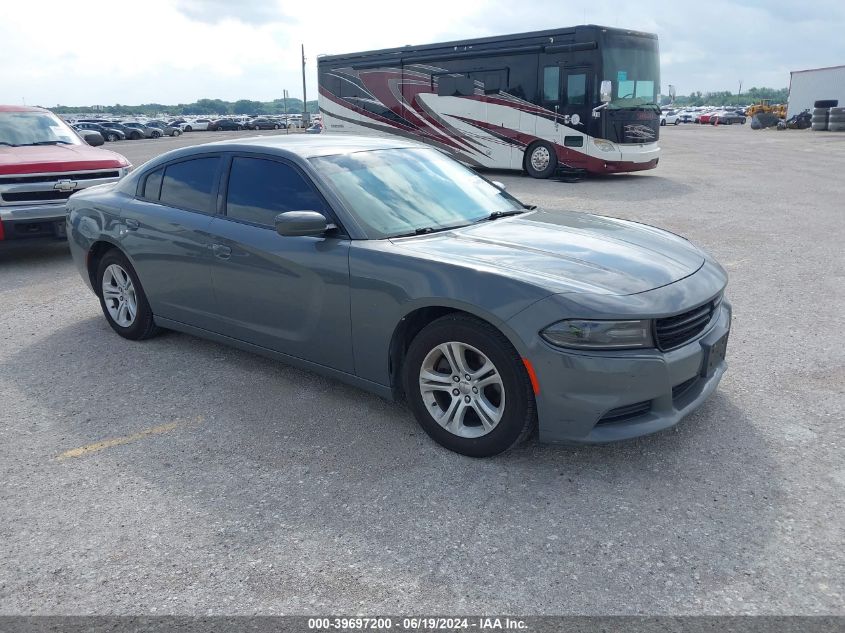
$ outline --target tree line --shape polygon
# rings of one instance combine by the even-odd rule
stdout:
[[[752,87],[740,94],[735,94],[730,91],[704,92],[697,91],[685,96],[679,96],[675,98],[674,104],[680,106],[696,106],[709,105],[718,106],[731,105],[742,106],[751,105],[762,99],[769,99],[774,103],[787,103],[789,92],[788,88],[775,89],[764,87]]]
[[[143,115],[150,116],[160,114],[175,116],[183,115],[242,114],[254,115],[256,114],[273,115],[286,113],[291,114],[302,114],[302,100],[295,98],[288,98],[287,100],[281,99],[265,102],[243,99],[232,102],[219,99],[200,99],[194,103],[171,105],[152,103],[133,105],[116,104],[108,106],[74,106],[58,105],[49,109],[57,114],[80,113],[95,113],[106,112],[117,115]],[[317,100],[307,102],[307,112],[318,113]]]

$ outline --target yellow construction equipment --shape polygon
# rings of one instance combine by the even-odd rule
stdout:
[[[761,99],[759,102],[748,107],[746,111],[747,116],[752,117],[757,114],[765,112],[774,114],[779,118],[786,118],[786,105],[782,104],[776,104],[772,105],[770,99]]]

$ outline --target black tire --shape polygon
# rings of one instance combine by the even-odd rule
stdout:
[[[828,118],[828,122],[831,123],[840,123],[845,122],[845,114],[841,115],[832,115]]]
[[[827,129],[827,123],[819,123],[813,122],[811,125],[811,129],[814,131],[823,131]]]
[[[158,138],[162,137],[162,133],[159,131],[154,131],[151,136],[153,137],[151,138]]]
[[[674,123],[675,126],[679,125],[680,121],[679,119],[676,119]]]
[[[237,128],[238,131],[242,131],[243,130],[243,126],[242,125],[238,125]]]
[[[830,108],[829,113],[831,116],[844,115],[845,115],[845,107],[834,107]]]
[[[110,142],[115,142],[119,139],[117,135],[113,133],[109,133],[106,137],[106,140]]]
[[[140,132],[136,131],[131,133],[130,138],[133,140],[138,140],[142,138],[143,136]]]
[[[814,102],[814,108],[828,108],[837,107],[840,101],[837,100],[818,100]]]
[[[660,126],[666,126],[666,121],[665,119],[661,119],[660,122]]]
[[[837,122],[835,123],[829,123],[827,130],[835,132],[840,132],[845,131],[845,122]]]
[[[96,278],[96,285],[95,289],[100,300],[101,308],[107,321],[114,331],[123,337],[132,340],[143,340],[156,335],[159,330],[155,324],[153,315],[139,279],[131,264],[124,254],[116,249],[112,249],[103,256],[99,263]],[[134,321],[126,327],[121,326],[112,317],[106,305],[106,300],[103,295],[103,278],[108,267],[113,264],[120,266],[131,279],[135,292],[137,311]]]
[[[503,452],[523,441],[529,436],[536,423],[536,406],[531,383],[520,356],[505,336],[491,325],[468,315],[456,314],[443,317],[432,322],[420,331],[411,343],[403,367],[403,378],[405,393],[408,403],[418,422],[430,437],[449,450],[472,457],[489,457]],[[429,404],[424,401],[419,385],[419,373],[426,356],[439,345],[447,342],[457,342],[472,346],[485,355],[495,366],[501,378],[504,391],[504,408],[500,421],[487,433],[478,437],[460,437],[441,426],[429,412]]]
[[[182,131],[179,129],[175,129],[173,132],[172,136],[175,137],[177,137],[181,135]]]
[[[184,129],[185,132],[192,132],[193,130],[193,129],[190,125],[186,125]]]
[[[545,141],[537,141],[528,147],[525,153],[524,164],[526,172],[533,178],[542,179],[550,177],[555,171],[557,167],[557,159],[555,151],[551,144]],[[532,157],[535,151],[539,151],[541,148],[545,149],[549,156],[549,160],[547,166],[543,169],[539,170],[532,165]]]

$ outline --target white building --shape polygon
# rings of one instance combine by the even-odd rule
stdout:
[[[806,109],[812,110],[815,101],[819,100],[838,99],[840,107],[845,107],[845,65],[797,71],[791,72],[787,118]]]

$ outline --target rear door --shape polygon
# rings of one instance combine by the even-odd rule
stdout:
[[[349,373],[353,371],[349,298],[349,239],[339,231],[318,237],[282,237],[275,230],[275,216],[285,211],[304,210],[321,212],[332,220],[332,212],[307,175],[296,166],[279,158],[254,154],[234,154],[230,158],[222,194],[225,201],[224,211],[211,222],[214,258],[212,277],[224,334],[263,347]]]
[[[172,162],[152,172],[140,181],[135,199],[126,206],[121,217],[122,244],[132,260],[155,315],[206,329],[214,329],[216,305],[211,282],[211,243],[209,229],[216,206],[216,199],[222,161],[219,154],[208,154]]]

